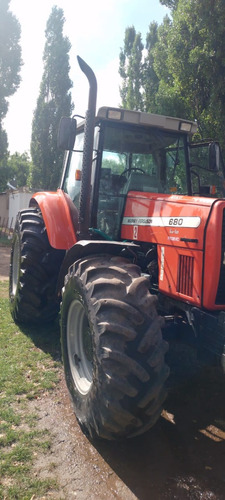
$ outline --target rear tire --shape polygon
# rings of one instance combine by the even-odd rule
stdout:
[[[9,286],[10,304],[10,308],[13,319],[17,323],[44,323],[53,321],[57,316],[59,309],[59,302],[56,297],[56,284],[61,263],[65,253],[64,251],[53,249],[49,243],[46,230],[40,210],[36,208],[29,208],[18,213],[12,243]]]
[[[131,437],[141,434],[151,428],[160,416],[166,393],[164,387],[169,371],[164,361],[164,356],[167,349],[167,343],[163,341],[160,326],[160,319],[157,314],[155,304],[155,297],[151,296],[148,289],[148,279],[141,276],[140,268],[124,258],[106,255],[88,257],[75,262],[70,268],[66,278],[62,297],[61,316],[61,338],[65,375],[67,384],[78,421],[85,432],[92,438],[98,437],[110,440]]]

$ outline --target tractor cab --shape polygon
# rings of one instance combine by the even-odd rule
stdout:
[[[162,116],[117,108],[101,107],[95,118],[91,176],[90,203],[90,213],[89,226],[95,233],[99,232],[104,238],[116,240],[120,239],[120,228],[128,193],[139,192],[141,201],[141,193],[151,193],[154,198],[163,195],[190,195],[224,197],[224,168],[218,144],[211,141],[202,143],[191,143],[191,138],[197,130],[197,123],[172,117]],[[65,167],[61,187],[70,197],[79,211],[80,201],[84,147],[84,130],[85,122],[81,122],[76,128],[76,135],[74,143],[70,151],[66,153]]]

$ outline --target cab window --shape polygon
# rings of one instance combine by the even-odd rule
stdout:
[[[81,184],[82,167],[83,157],[83,153],[84,135],[85,134],[81,133],[76,136],[76,142],[75,144],[76,150],[72,151],[69,156],[63,187],[64,191],[68,194],[73,201],[76,207],[79,208],[79,203]]]

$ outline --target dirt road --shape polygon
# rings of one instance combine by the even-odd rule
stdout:
[[[174,383],[169,393],[162,416],[154,428],[142,437],[121,443],[107,442],[90,443],[81,431],[72,410],[62,374],[61,381],[54,393],[45,395],[31,404],[31,412],[34,408],[39,414],[39,427],[48,429],[52,438],[52,445],[49,451],[42,456],[38,456],[34,465],[34,474],[39,477],[51,476],[57,479],[60,486],[59,491],[51,492],[42,499],[64,499],[93,500],[97,499],[142,500],[186,499],[195,500],[225,500],[225,379],[219,371],[210,369],[200,369],[191,350],[177,346],[173,348],[175,354],[171,359],[171,372]],[[8,279],[9,249],[0,248],[0,279]]]

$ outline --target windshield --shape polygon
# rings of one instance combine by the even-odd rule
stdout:
[[[130,127],[128,128],[107,126],[105,131],[104,142],[104,147],[102,161],[102,169],[107,169],[107,176],[111,175],[116,176],[113,180],[118,183],[118,190],[122,187],[125,182],[129,181],[128,190],[137,190],[150,192],[173,193],[187,194],[186,165],[185,166],[183,135],[165,132],[164,131],[150,128],[139,129]],[[101,175],[105,177],[104,170]]]
[[[127,193],[131,191],[172,194],[188,194],[184,142],[184,136],[178,133],[170,132],[148,127],[133,127],[129,125],[115,126],[106,124],[104,135],[101,168],[99,182],[98,209],[97,218],[97,227],[106,234],[115,238],[119,235],[121,219]]]

